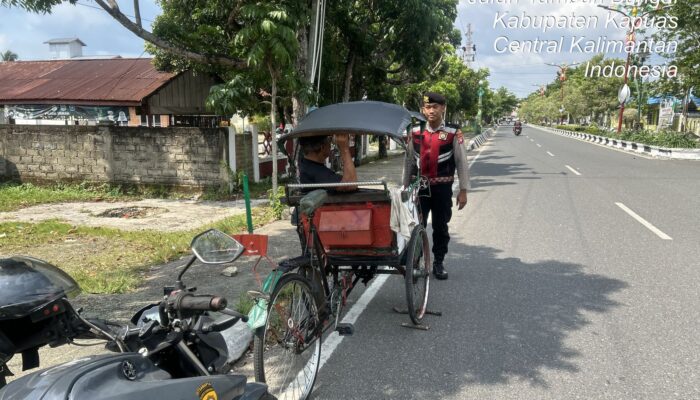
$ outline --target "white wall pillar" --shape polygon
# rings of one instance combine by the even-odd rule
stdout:
[[[257,126],[253,125],[249,125],[250,130],[245,133],[250,133],[252,137],[251,143],[252,143],[251,147],[253,164],[253,176],[254,182],[260,182],[260,172],[258,148],[258,131]]]
[[[236,151],[236,131],[235,126],[229,126],[228,129],[228,166],[229,170],[235,174],[237,172]],[[229,183],[229,190],[232,190],[234,186],[234,183],[232,179],[228,179]]]

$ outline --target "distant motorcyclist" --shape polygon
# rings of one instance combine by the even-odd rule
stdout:
[[[519,120],[515,122],[513,129],[513,131],[515,135],[519,135],[522,131],[522,124]]]

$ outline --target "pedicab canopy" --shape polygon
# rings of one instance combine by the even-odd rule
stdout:
[[[339,134],[362,134],[385,135],[390,137],[398,142],[403,144],[407,126],[412,124],[413,118],[424,121],[424,117],[420,113],[411,112],[399,105],[375,101],[360,101],[356,102],[339,103],[319,108],[308,113],[291,132],[283,135],[278,139],[280,143],[293,138]]]

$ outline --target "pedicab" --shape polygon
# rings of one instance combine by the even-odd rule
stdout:
[[[312,390],[319,366],[323,333],[332,328],[341,335],[351,335],[353,326],[341,322],[341,313],[349,294],[360,280],[365,284],[378,274],[393,274],[404,276],[407,310],[393,310],[409,314],[411,323],[402,325],[428,330],[423,320],[427,310],[430,275],[432,267],[428,236],[420,221],[419,190],[428,186],[427,180],[418,173],[413,176],[406,171],[416,171],[412,136],[421,134],[412,126],[426,124],[423,116],[394,104],[369,101],[336,104],[319,108],[306,115],[292,131],[281,136],[279,148],[284,149],[287,141],[304,137],[339,134],[364,135],[375,135],[392,139],[405,149],[405,164],[414,166],[405,169],[401,188],[389,189],[387,182],[380,180],[325,184],[290,184],[286,186],[285,199],[287,204],[296,208],[298,217],[295,222],[301,245],[301,255],[284,261],[268,276],[261,292],[252,292],[257,307],[265,316],[264,320],[254,329],[254,365],[256,381],[267,383],[271,393],[280,399],[305,399]],[[287,155],[291,164],[299,155],[299,145]],[[351,185],[359,188],[355,191],[335,192],[335,188]]]

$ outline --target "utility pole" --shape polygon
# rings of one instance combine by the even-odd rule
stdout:
[[[484,93],[483,85],[484,81],[483,80],[479,80],[478,85],[478,111],[477,116],[475,122],[475,134],[477,135],[481,134],[482,112],[482,97]]]

